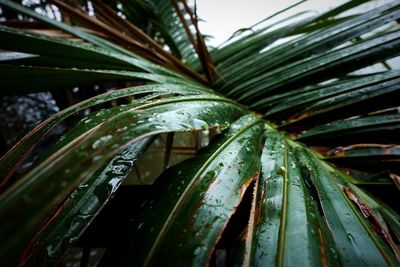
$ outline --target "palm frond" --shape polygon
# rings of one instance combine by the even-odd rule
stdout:
[[[58,214],[57,210],[62,210],[64,205],[69,198],[73,198],[75,188],[80,184],[81,186],[115,155],[124,148],[135,142],[153,135],[168,132],[203,130],[212,127],[224,127],[244,113],[243,109],[225,98],[207,95],[197,95],[195,96],[187,96],[173,97],[157,100],[140,101],[140,99],[126,106],[114,108],[110,110],[100,111],[83,121],[70,131],[70,134],[60,139],[61,144],[57,150],[41,162],[9,188],[1,196],[0,217],[5,218],[10,216],[14,219],[3,225],[1,232],[5,249],[1,251],[1,257],[8,264],[15,264],[18,260],[18,256],[28,244],[35,241],[38,236],[31,236],[35,229],[41,229],[40,232],[45,231]],[[45,187],[38,196],[36,190],[41,187]],[[107,188],[111,185],[106,181],[101,185]],[[75,238],[79,231],[74,231],[71,238]],[[107,177],[112,178],[114,173],[108,173]],[[86,170],[82,172],[81,166],[87,166]],[[54,177],[61,179],[62,183],[57,182]],[[29,256],[24,253],[23,261]],[[47,222],[42,230],[42,224],[46,220]],[[80,229],[84,230],[85,224],[82,224]],[[14,234],[18,230],[18,239]],[[113,171],[119,171],[116,167]],[[109,191],[109,195],[115,190]],[[25,198],[19,198],[22,194]],[[80,214],[75,213],[75,217]]]
[[[48,1],[59,7],[63,21],[56,21],[12,1],[0,0],[2,6],[36,21],[0,25],[0,63],[1,97],[47,91],[54,93],[78,87],[103,85],[106,90],[67,107],[37,125],[0,159],[0,261],[4,266],[25,265],[55,266],[70,247],[78,246],[88,227],[96,225],[121,189],[121,185],[162,134],[167,135],[161,163],[165,172],[145,189],[135,186],[143,194],[132,194],[124,211],[123,234],[101,245],[105,249],[101,265],[162,265],[173,266],[202,265],[351,266],[395,266],[399,265],[400,217],[393,208],[399,208],[377,192],[399,188],[399,149],[400,117],[398,109],[400,72],[385,62],[400,54],[399,1],[391,1],[365,12],[361,8],[368,0],[351,0],[323,14],[299,13],[275,23],[242,32],[210,54],[198,29],[196,16],[185,1],[95,1]],[[174,165],[171,154],[180,133],[206,134],[211,141],[191,158]],[[381,63],[386,68],[363,73],[361,69]],[[61,128],[55,142],[43,143],[55,130]],[[157,162],[151,157],[150,172]],[[105,224],[112,224],[113,218],[108,217]],[[214,77],[212,60],[218,74]],[[32,31],[33,24],[42,29]]]

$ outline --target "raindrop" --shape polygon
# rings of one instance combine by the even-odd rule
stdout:
[[[197,247],[194,251],[194,255],[196,255],[196,256],[200,254],[201,253],[203,249],[201,247]]]
[[[206,129],[209,127],[207,123],[205,121],[197,119],[193,119],[192,122],[194,128],[201,129],[205,130]]]
[[[52,257],[54,257],[55,253],[55,251],[52,245],[51,245],[47,247],[46,246],[47,256]]]
[[[101,159],[103,157],[99,155],[96,155],[98,156],[94,156],[92,159],[92,162],[95,162]]]
[[[81,184],[81,186],[80,184],[78,188],[80,189],[83,189],[88,187],[88,184]]]
[[[107,135],[102,137],[101,137],[92,144],[92,148],[95,149],[96,149],[108,142],[112,140],[113,138],[113,136],[111,135]]]

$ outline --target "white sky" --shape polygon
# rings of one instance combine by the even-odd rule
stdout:
[[[206,22],[199,24],[201,32],[206,35],[210,35],[215,38],[209,39],[207,43],[212,46],[217,46],[225,41],[238,29],[248,27],[277,12],[299,1],[300,0],[247,0],[243,1],[237,0],[197,0],[197,15]],[[276,21],[305,10],[314,10],[319,12],[336,7],[347,0],[308,0],[300,5],[278,16],[270,22]],[[362,8],[366,11],[371,10],[391,0],[376,0],[364,4]],[[400,56],[387,61],[394,69],[400,69]],[[194,0],[189,0],[189,3],[193,3]]]
[[[237,29],[248,27],[265,18],[299,1],[297,0],[248,0],[244,1],[236,0],[197,0],[197,12],[199,17],[207,22],[205,23],[200,23],[200,29],[203,34],[214,36],[214,39],[210,40],[209,43],[214,46],[218,45],[229,38]],[[343,0],[310,0],[282,14],[281,18],[305,10],[324,10],[336,5],[340,4]]]

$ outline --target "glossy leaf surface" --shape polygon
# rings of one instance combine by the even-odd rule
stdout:
[[[133,262],[138,265],[164,264],[191,265],[202,266],[211,258],[211,254],[229,219],[234,212],[247,188],[259,176],[259,163],[260,147],[264,127],[263,123],[253,116],[247,116],[240,119],[230,126],[228,130],[197,156],[168,170],[156,183],[154,196],[142,204],[143,215],[136,219],[132,228],[130,245],[123,258],[127,257],[128,262]],[[179,248],[174,251],[168,250],[172,246]]]
[[[7,181],[28,154],[35,146],[41,138],[57,125],[67,118],[87,108],[113,100],[129,96],[134,96],[140,94],[146,94],[150,93],[157,94],[165,94],[163,93],[184,95],[197,94],[207,92],[206,89],[191,87],[191,88],[178,85],[168,84],[161,85],[151,85],[121,89],[117,91],[112,91],[92,98],[72,106],[62,111],[51,117],[37,126],[28,134],[23,138],[0,159],[0,168],[2,177],[1,186]]]
[[[0,159],[0,209],[0,265],[54,266],[71,256],[71,252],[83,248],[80,264],[84,266],[96,257],[98,266],[120,265],[129,266],[399,266],[400,221],[393,191],[400,187],[399,150],[400,119],[398,105],[400,75],[396,64],[400,50],[400,5],[398,1],[374,2],[350,0],[322,14],[305,11],[273,21],[274,15],[248,28],[240,30],[235,37],[211,52],[212,62],[197,26],[196,7],[189,7],[185,1],[68,1],[52,0],[50,6],[45,0],[37,5],[25,1],[20,5],[8,0],[0,0],[4,26],[0,26],[0,64],[1,96],[20,98],[29,93],[44,92],[55,97],[77,97],[78,101],[67,99],[67,108],[38,124]],[[153,175],[158,164],[164,173],[147,187],[132,185],[119,187],[126,177],[134,174],[140,178],[140,168]],[[136,189],[122,204],[113,202],[128,186]],[[50,19],[45,13],[53,9],[58,11],[57,21]],[[107,216],[108,209],[120,210],[125,216]],[[9,11],[18,21],[8,20]],[[105,236],[113,236],[108,240],[96,240]],[[94,228],[96,237],[89,237]]]
[[[92,128],[52,155],[22,178],[20,182],[9,189],[1,195],[0,216],[5,220],[8,216],[15,219],[2,226],[1,234],[7,249],[1,251],[1,258],[5,260],[6,254],[8,263],[14,262],[32,237],[32,233],[38,230],[43,221],[55,212],[54,207],[80,183],[92,175],[109,160],[121,149],[141,138],[160,133],[174,131],[187,131],[205,129],[212,127],[226,126],[243,113],[242,109],[219,97],[205,96],[207,97],[185,97],[156,101],[140,105],[117,114],[107,120]],[[45,185],[45,189],[38,196],[35,189]],[[18,239],[15,235],[14,227],[18,227]],[[83,173],[81,168],[82,164],[88,166]],[[220,109],[220,113],[212,113],[212,110]],[[26,196],[21,199],[19,195]],[[52,178],[57,176],[57,180]]]

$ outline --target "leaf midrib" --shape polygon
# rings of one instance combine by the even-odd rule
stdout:
[[[287,217],[287,201],[288,195],[287,197],[288,187],[288,144],[286,140],[286,138],[284,138],[285,152],[284,156],[285,172],[284,181],[283,192],[282,209],[281,220],[281,224],[279,230],[278,252],[277,259],[277,266],[283,266],[283,261],[285,246],[286,229]]]
[[[171,225],[178,213],[180,208],[190,192],[192,192],[201,175],[208,167],[211,162],[231,143],[238,137],[245,132],[258,123],[262,123],[262,119],[256,119],[255,121],[245,127],[241,129],[235,133],[230,137],[221,145],[219,147],[212,155],[203,165],[196,173],[193,177],[197,177],[189,183],[187,187],[179,198],[176,203],[159,232],[159,233],[153,244],[155,244],[151,248],[144,262],[143,266],[150,266],[154,256],[156,252],[160,245],[161,241],[166,235],[167,230],[171,227]]]

